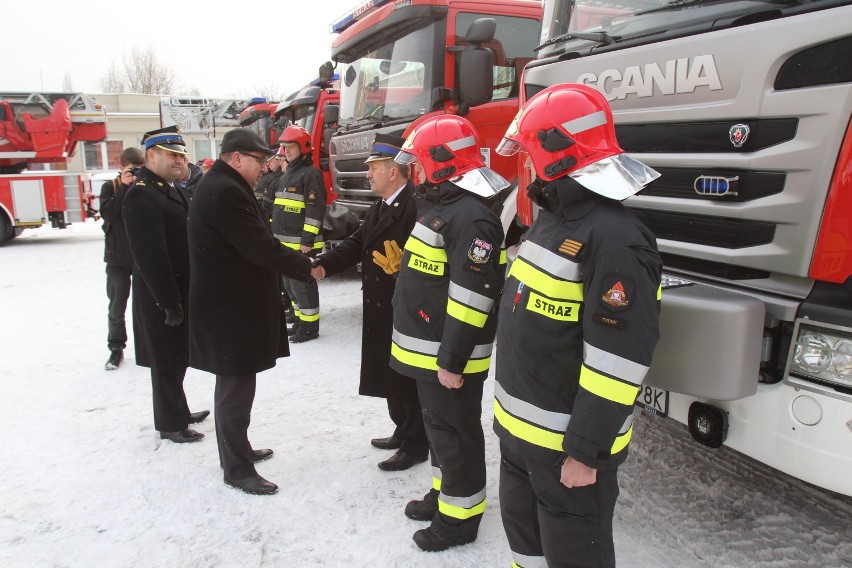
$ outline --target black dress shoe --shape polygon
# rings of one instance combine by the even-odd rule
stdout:
[[[187,443],[199,441],[204,437],[204,434],[198,432],[188,428],[183,430],[175,432],[165,432],[161,431],[160,434],[161,439],[166,439],[176,443]]]
[[[257,450],[251,450],[249,455],[249,459],[252,463],[256,463],[264,461],[272,457],[274,453],[272,449],[261,449]]]
[[[372,439],[370,443],[375,447],[382,449],[388,450],[393,449],[398,449],[401,444],[401,440],[395,436],[391,436],[386,438],[380,438]]]
[[[409,518],[421,521],[432,521],[438,511],[438,500],[439,492],[433,488],[429,491],[422,500],[413,500],[408,503],[405,508],[405,515]]]
[[[467,544],[476,540],[477,536],[477,530],[454,528],[454,530],[445,530],[435,526],[416,531],[412,537],[418,547],[425,551],[434,552],[446,550],[452,547]]]
[[[406,470],[416,464],[424,462],[428,459],[428,454],[418,455],[411,454],[402,450],[398,450],[392,457],[378,464],[379,468],[386,471],[399,471]]]
[[[123,360],[123,350],[119,349],[111,351],[110,355],[105,365],[105,370],[114,370],[118,368]]]
[[[206,419],[209,416],[210,412],[209,410],[205,410],[193,413],[190,413],[188,421],[190,424],[194,424],[199,423]]]
[[[268,481],[259,475],[255,475],[243,479],[235,480],[230,480],[226,477],[223,479],[226,485],[239,489],[247,493],[257,495],[271,495],[277,493],[278,489],[277,485]]]

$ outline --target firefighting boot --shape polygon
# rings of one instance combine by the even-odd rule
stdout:
[[[298,333],[300,323],[298,319],[295,319],[295,320],[292,326],[288,327],[288,336],[292,337]]]
[[[405,515],[409,518],[421,521],[431,521],[435,516],[438,510],[438,498],[439,492],[433,488],[425,495],[422,500],[413,500],[408,503],[405,508]]]
[[[110,355],[108,359],[104,366],[105,370],[114,370],[118,368],[123,360],[123,350],[119,349],[112,349]]]
[[[433,521],[430,527],[416,531],[412,538],[421,550],[432,552],[443,551],[455,546],[463,545],[476,541],[479,522],[471,520],[455,526],[443,522],[439,515]]]

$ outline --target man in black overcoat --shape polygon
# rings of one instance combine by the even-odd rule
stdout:
[[[173,184],[180,175],[186,152],[184,141],[175,126],[146,133],[143,138],[146,164],[138,173],[135,181],[127,191],[122,207],[122,213],[133,259],[132,308],[135,352],[137,365],[151,368],[154,422],[161,438],[180,443],[199,441],[204,435],[189,428],[187,424],[201,422],[210,411],[189,412],[183,385],[187,364],[187,330],[184,313],[189,286],[189,260],[186,232],[186,219],[189,203],[189,196]]]
[[[284,246],[272,235],[266,216],[254,196],[253,190],[266,166],[269,150],[258,135],[245,129],[234,129],[224,135],[219,159],[204,176],[193,198],[189,212],[188,233],[191,274],[189,298],[189,352],[191,367],[215,374],[215,420],[220,462],[224,470],[224,483],[249,493],[263,495],[276,493],[277,486],[258,475],[254,464],[273,456],[270,449],[253,450],[247,435],[256,386],[256,373],[275,367],[277,358],[289,355],[287,336],[281,332],[282,307],[279,274],[303,281],[310,280],[310,258]]]
[[[367,176],[372,188],[381,198],[369,208],[359,229],[330,251],[319,256],[315,263],[314,276],[319,278],[341,272],[361,262],[363,291],[362,355],[359,394],[386,398],[390,416],[397,427],[391,437],[372,439],[371,444],[382,449],[399,449],[392,457],[377,464],[382,470],[404,470],[427,459],[429,448],[415,381],[389,368],[393,318],[391,302],[394,292],[402,246],[408,238],[416,219],[413,184],[408,180],[409,168],[393,161],[405,138],[377,133],[371,154],[366,161],[369,169]]]

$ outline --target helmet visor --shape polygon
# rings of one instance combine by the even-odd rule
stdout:
[[[512,156],[516,154],[523,149],[521,144],[509,138],[504,137],[500,143],[495,150],[497,154],[504,156]]]
[[[395,162],[401,164],[410,164],[416,161],[416,157],[414,154],[407,152],[403,150],[399,152],[394,159]]]
[[[588,189],[604,197],[620,201],[637,194],[648,184],[660,177],[660,173],[641,162],[621,153],[593,163],[568,174],[572,178]]]
[[[496,195],[502,190],[512,185],[501,176],[492,170],[486,167],[480,168],[471,170],[455,178],[450,178],[450,182],[469,192],[485,197],[490,197]]]

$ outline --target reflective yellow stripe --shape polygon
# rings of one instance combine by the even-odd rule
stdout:
[[[564,434],[556,433],[548,431],[522,421],[507,413],[496,399],[494,401],[494,415],[496,420],[508,431],[514,436],[538,446],[561,452],[564,438]]]
[[[513,264],[509,272],[509,276],[513,276],[530,287],[551,298],[562,300],[583,301],[583,284],[579,282],[574,282],[559,280],[527,263],[519,257]]]
[[[413,237],[409,237],[404,246],[405,249],[428,260],[438,262],[447,262],[447,256],[446,251],[442,248],[432,247]]]
[[[315,241],[313,245],[313,249],[322,249],[324,246],[324,241]]]
[[[577,322],[581,304],[576,302],[567,302],[551,300],[530,291],[526,309],[552,319],[559,321],[566,321]]]
[[[499,264],[507,264],[507,252],[505,248],[502,248],[500,252],[499,260]]]
[[[440,491],[441,487],[441,479],[437,478],[438,477],[433,477],[432,484],[433,489]]]
[[[432,356],[415,353],[405,350],[395,343],[392,343],[391,350],[391,355],[400,362],[417,368],[436,371],[438,370],[437,356]],[[483,359],[472,359],[468,360],[462,374],[469,374],[488,371],[490,366],[490,356]]]
[[[639,390],[638,386],[623,383],[600,374],[583,365],[580,374],[579,385],[586,390],[602,398],[624,405],[633,405],[638,394]]]
[[[468,509],[446,503],[439,499],[438,504],[438,510],[443,514],[458,519],[465,520],[484,513],[487,499],[473,507]]]
[[[662,296],[662,287],[661,284],[658,288],[656,298],[658,301],[661,300]]]
[[[622,450],[627,446],[631,439],[633,430],[632,425],[625,434],[617,436],[611,449],[611,454],[615,454]]]
[[[420,256],[412,254],[409,259],[408,266],[413,269],[421,272],[435,276],[442,276],[445,272],[445,264],[447,263],[427,260]]]
[[[306,322],[310,322],[317,321],[321,318],[319,314],[309,315],[301,314],[297,317],[299,317],[300,321]]]
[[[275,198],[274,204],[284,207],[287,211],[298,212],[302,211],[305,207],[304,202],[290,199],[282,198]]]
[[[315,226],[306,224],[304,224],[303,229],[306,233],[307,232],[314,234],[318,234],[319,232],[319,228]]]
[[[447,314],[463,322],[479,328],[483,328],[487,320],[488,314],[484,314],[457,302],[448,297]]]
[[[282,240],[281,244],[286,247],[289,248],[296,250],[300,250],[300,244],[296,243],[292,243],[284,242]]]

